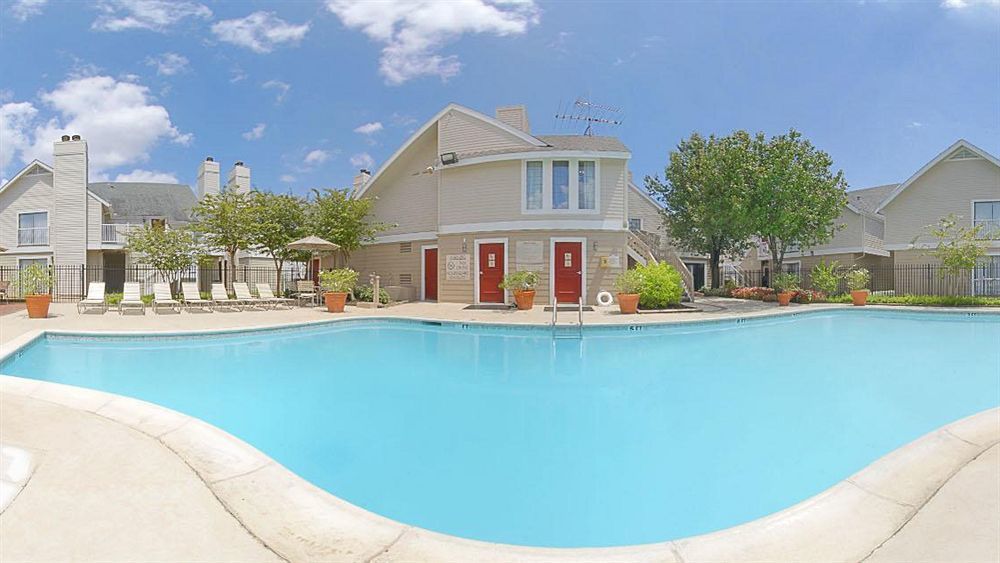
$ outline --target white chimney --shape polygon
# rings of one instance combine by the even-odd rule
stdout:
[[[88,179],[89,171],[87,143],[78,135],[63,135],[60,141],[54,142],[54,174],[53,180],[54,194],[52,212],[49,218],[49,243],[53,250],[53,260],[55,264],[78,266],[87,263],[87,204],[100,205],[97,203],[88,201]],[[58,225],[57,229],[51,226]]]
[[[370,179],[371,175],[370,171],[365,169],[361,169],[358,174],[354,176],[352,188],[352,196],[357,195],[364,187]]]
[[[521,105],[515,105],[513,106],[505,106],[496,108],[495,113],[496,119],[501,122],[530,135],[530,127],[525,106]]]
[[[220,191],[220,164],[215,161],[213,157],[209,156],[198,166],[197,181],[197,195],[199,199],[203,199],[206,195],[217,195]]]
[[[237,161],[229,172],[226,189],[235,191],[238,193],[249,193],[251,189],[250,176],[250,168],[244,165],[243,161]]]

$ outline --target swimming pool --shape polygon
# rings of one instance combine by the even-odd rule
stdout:
[[[201,418],[249,442],[296,473],[343,499],[401,522],[468,538],[537,546],[612,546],[660,541],[725,528],[780,510],[819,492],[894,449],[948,422],[1000,404],[1000,315],[921,314],[850,310],[778,318],[675,325],[586,329],[583,339],[554,339],[547,329],[375,320],[347,321],[312,327],[219,336],[137,338],[48,336],[0,364],[0,373],[72,384],[144,399]]]

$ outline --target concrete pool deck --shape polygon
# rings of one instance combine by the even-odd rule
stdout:
[[[822,494],[779,513],[717,533],[665,543],[604,550],[557,550],[522,548],[468,541],[404,526],[349,505],[301,480],[250,446],[202,422],[147,403],[80,388],[0,376],[0,441],[30,456],[28,476],[12,480],[14,497],[0,515],[0,561],[96,560],[359,561],[550,561],[557,560],[678,561],[759,560],[858,561],[998,561],[1000,552],[1000,413],[995,409],[934,432],[894,452]],[[54,305],[54,318],[31,322],[19,312],[0,318],[0,349],[8,349],[40,330],[99,331],[183,331],[265,326],[327,320],[333,316],[317,309],[231,313],[131,316],[77,315],[72,305]],[[407,316],[459,321],[548,323],[551,314],[538,309],[532,312],[466,311],[457,305],[411,304],[378,311],[355,309],[343,316]],[[705,299],[706,312],[623,317],[603,310],[585,313],[584,324],[658,322],[775,314],[778,308],[764,303]],[[576,312],[560,314],[560,322],[576,321]],[[815,310],[825,306],[810,305],[787,310]],[[9,473],[5,456],[1,478]]]

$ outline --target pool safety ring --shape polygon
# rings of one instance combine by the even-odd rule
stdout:
[[[610,306],[613,302],[613,298],[612,294],[606,291],[601,291],[596,297],[596,301],[598,305],[603,306]]]

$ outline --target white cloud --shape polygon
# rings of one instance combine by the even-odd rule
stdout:
[[[248,78],[250,76],[244,71],[238,65],[230,69],[230,78],[229,83],[235,83],[240,82]]]
[[[371,169],[374,165],[374,160],[371,155],[365,152],[352,155],[350,159],[350,164],[355,167],[360,168]]]
[[[372,122],[366,123],[355,128],[353,131],[365,135],[371,135],[380,131],[384,128],[381,122],[375,121],[377,122]]]
[[[47,4],[48,0],[16,0],[11,5],[10,11],[15,18],[22,22],[41,14],[45,5]]]
[[[147,66],[155,67],[158,75],[170,76],[175,75],[186,70],[189,60],[182,55],[170,52],[166,52],[156,57],[147,57],[146,62]]]
[[[285,174],[280,176],[279,180],[282,182],[287,183],[295,182],[296,181],[296,177],[290,174]]]
[[[209,8],[199,3],[183,0],[104,0],[96,5],[101,13],[92,25],[92,29],[111,32],[135,29],[141,29],[162,32],[186,18],[192,17],[204,19],[210,19],[213,13]]]
[[[161,183],[170,183],[175,184],[179,182],[176,176],[170,173],[139,169],[135,169],[128,173],[120,173],[114,178],[113,182],[138,182]]]
[[[267,89],[273,89],[277,90],[275,102],[279,104],[283,102],[291,87],[291,84],[276,80],[269,80],[261,85],[262,88]]]
[[[327,161],[330,157],[329,152],[319,149],[314,149],[306,155],[303,161],[306,165],[313,166],[321,164]]]
[[[432,0],[389,0],[381,2],[357,2],[353,0],[326,0],[327,9],[336,15],[346,27],[360,30],[372,40],[384,45],[381,54],[379,70],[389,84],[399,85],[411,79],[426,75],[437,76],[445,80],[459,73],[461,66],[456,55],[442,56],[439,51],[444,45],[468,33],[485,33],[501,36],[523,34],[530,25],[538,23],[540,12],[533,0],[453,0],[445,3]]]
[[[909,128],[914,129],[923,127],[924,123],[916,121],[912,121],[907,124],[908,129]]]
[[[1000,8],[1000,0],[942,0],[941,5],[943,8],[950,9],[959,10],[976,7],[989,7]]]
[[[8,167],[14,160],[16,154],[21,153],[31,145],[30,134],[29,130],[38,112],[36,108],[30,102],[13,102],[0,105],[0,175],[7,175]]]
[[[150,152],[157,143],[165,140],[180,144],[188,144],[193,136],[181,133],[171,121],[167,109],[151,100],[148,88],[136,83],[118,80],[106,75],[80,78],[70,78],[60,83],[52,92],[43,92],[38,96],[43,104],[52,110],[52,115],[43,121],[36,123],[33,104],[25,102],[5,106],[5,114],[10,113],[14,118],[5,118],[3,126],[5,139],[9,136],[15,140],[11,145],[20,155],[21,161],[26,163],[34,159],[51,162],[52,154],[52,143],[64,134],[80,134],[88,143],[90,154],[90,168],[95,175],[104,170],[148,160]]]
[[[243,138],[247,140],[257,140],[263,137],[266,127],[266,123],[259,123],[250,130],[242,134]]]
[[[220,21],[212,25],[212,33],[221,41],[250,49],[258,53],[269,53],[282,44],[287,43],[293,45],[301,41],[310,29],[310,23],[298,25],[291,24],[279,18],[273,12],[257,11],[243,18]]]

